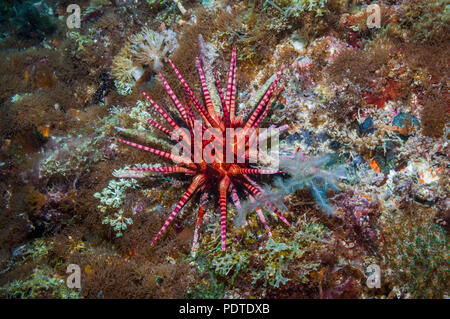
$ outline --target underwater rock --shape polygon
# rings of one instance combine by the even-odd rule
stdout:
[[[356,129],[359,135],[368,135],[372,134],[375,130],[374,126],[374,122],[372,118],[373,117],[368,117],[360,124],[358,121],[356,124]]]
[[[415,132],[419,129],[420,125],[419,120],[413,115],[409,113],[404,113],[402,112],[400,113],[394,117],[391,124],[397,132],[401,135],[406,137],[413,134]]]
[[[15,17],[10,22],[12,26],[15,26],[17,35],[22,38],[26,39],[35,38],[41,40],[46,36],[53,34],[57,28],[54,18],[50,14],[50,10],[44,1],[32,3],[32,1],[26,1],[22,3],[15,2],[13,9],[15,13]]]
[[[417,186],[412,188],[412,194],[415,200],[420,203],[423,204],[428,205],[432,205],[436,200],[434,193],[435,195],[435,190],[431,189],[428,187],[423,186],[419,186],[415,185]]]
[[[48,193],[50,194],[45,195],[45,203],[40,207],[35,210],[30,217],[34,227],[34,233],[37,234],[42,233],[46,234],[59,231],[63,226],[63,219],[68,217],[63,207],[71,202],[67,199],[66,195],[61,192]]]
[[[336,141],[330,141],[329,146],[332,150],[337,150],[342,147],[342,144],[340,142]]]
[[[315,142],[315,137],[313,132],[308,130],[304,130],[300,132],[301,139],[306,145],[310,146],[314,144]]]

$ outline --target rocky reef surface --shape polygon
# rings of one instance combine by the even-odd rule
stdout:
[[[0,2],[0,259],[0,298],[449,298],[449,135],[450,96],[449,92],[450,4],[443,0],[270,0],[258,1],[210,0],[159,0],[131,1],[83,0],[68,10],[73,1],[55,0]],[[154,245],[150,245],[192,180],[181,175],[131,174],[129,168],[143,170],[169,165],[171,161],[120,143],[117,138],[170,151],[171,141],[149,124],[148,119],[163,125],[165,120],[141,92],[145,91],[179,123],[183,122],[158,73],[162,74],[178,97],[186,97],[185,89],[171,66],[171,61],[198,97],[203,95],[195,57],[226,81],[234,48],[236,48],[236,112],[246,118],[262,96],[260,88],[267,90],[281,66],[285,66],[259,127],[284,127],[280,137],[280,177],[257,177],[264,201],[252,201],[251,196],[243,196],[241,207],[228,200],[226,251],[221,250],[221,227],[218,184],[207,203],[197,198],[188,202]],[[78,265],[81,272],[81,289],[66,287],[68,265]],[[267,206],[258,206],[269,199],[291,224],[288,228]],[[196,250],[192,250],[192,238],[198,235]],[[196,222],[201,210],[203,224],[197,227]],[[371,282],[377,272],[382,276]]]

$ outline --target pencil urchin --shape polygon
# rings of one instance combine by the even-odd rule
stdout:
[[[183,144],[189,155],[181,155],[167,152],[120,139],[118,141],[174,161],[178,165],[172,166],[145,168],[129,168],[135,171],[157,172],[164,174],[184,174],[192,176],[192,182],[152,242],[152,246],[192,196],[197,192],[201,193],[200,203],[193,241],[192,250],[196,249],[199,229],[202,222],[206,202],[210,194],[218,193],[220,210],[222,250],[226,249],[227,200],[229,196],[237,210],[241,210],[240,196],[245,196],[252,201],[258,199],[286,224],[290,225],[272,203],[263,197],[263,189],[249,176],[263,174],[278,174],[283,172],[275,169],[263,168],[250,161],[249,148],[250,141],[271,106],[270,101],[283,69],[269,79],[248,106],[252,110],[244,120],[243,111],[236,115],[236,50],[233,49],[228,75],[226,90],[222,91],[219,79],[203,57],[196,59],[204,103],[201,103],[172,62],[169,61],[185,91],[185,101],[183,105],[160,73],[163,85],[180,114],[184,123],[180,126],[169,114],[143,91],[142,92],[151,104],[171,126],[170,130],[151,119],[147,119],[149,124],[170,137],[173,141]],[[272,235],[261,209],[257,207],[256,212],[270,237]],[[216,148],[212,149],[210,144],[214,141],[222,145],[223,153],[219,155]],[[208,130],[218,130],[218,135],[207,134]],[[201,121],[195,119],[194,110],[200,115]],[[195,150],[200,150],[200,161]],[[234,129],[234,136],[227,133]]]

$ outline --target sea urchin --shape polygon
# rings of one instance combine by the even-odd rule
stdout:
[[[241,206],[238,194],[243,194],[252,201],[259,199],[265,204],[286,224],[290,225],[273,204],[262,196],[264,190],[248,175],[283,173],[279,170],[258,168],[251,164],[248,149],[250,140],[270,107],[269,103],[282,72],[283,68],[265,84],[262,90],[261,98],[252,105],[253,109],[245,121],[242,115],[236,116],[236,50],[233,48],[228,76],[226,92],[222,91],[218,77],[201,55],[203,68],[198,57],[196,61],[201,82],[204,104],[199,100],[185,81],[173,63],[169,61],[173,68],[186,93],[185,104],[182,104],[164,78],[160,73],[163,86],[174,103],[184,122],[181,126],[142,90],[142,92],[151,104],[170,125],[170,130],[151,119],[147,120],[150,125],[169,136],[173,140],[186,146],[190,154],[181,156],[120,139],[116,140],[132,146],[158,155],[177,162],[176,166],[145,168],[132,168],[128,170],[167,173],[180,173],[193,176],[192,182],[152,242],[152,246],[192,196],[197,192],[202,193],[196,226],[193,239],[192,250],[196,250],[199,228],[203,218],[206,201],[210,194],[218,189],[220,211],[222,250],[226,250],[227,199],[229,195],[236,208],[240,211]],[[269,236],[272,235],[260,208],[255,209]],[[214,141],[221,143],[222,155],[210,144]],[[219,135],[205,134],[211,129],[218,131]],[[198,121],[194,115],[194,108],[198,113],[203,121]],[[235,134],[231,139],[227,132],[235,129]],[[202,155],[199,160],[196,154]],[[236,141],[244,141],[243,144]]]

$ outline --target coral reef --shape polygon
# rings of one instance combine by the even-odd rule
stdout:
[[[75,2],[80,6],[80,28],[67,26],[69,0],[0,1],[0,235],[0,298],[316,298],[437,299],[450,297],[448,233],[450,229],[448,156],[449,118],[449,10],[448,0],[349,0],[181,1],[166,0],[126,1],[84,0]],[[172,146],[179,140],[167,132],[193,129],[193,119],[200,119],[204,128],[242,128],[248,123],[257,128],[279,128],[279,167],[272,167],[270,152],[253,163],[169,164]],[[81,289],[66,287],[67,267],[73,263],[81,269]],[[378,266],[382,277],[375,287],[367,280]],[[135,150],[120,141],[131,144],[151,152]],[[241,173],[277,173],[248,175],[252,182]],[[214,143],[202,139],[202,148]],[[281,223],[281,211],[290,226]],[[218,138],[224,146],[231,144],[226,139]],[[174,174],[153,174],[179,170]],[[277,78],[281,64],[286,66]]]

